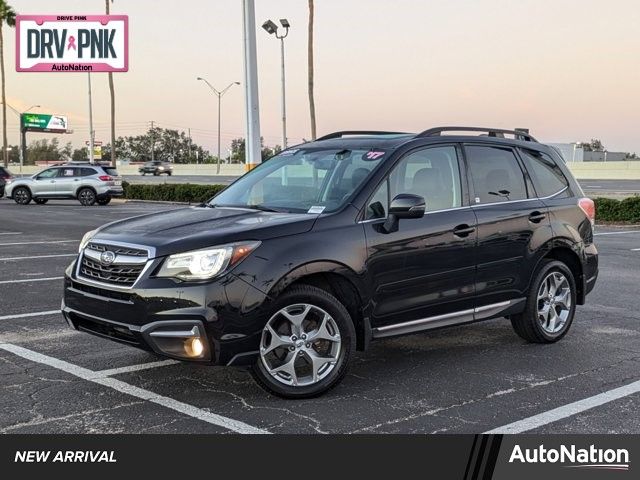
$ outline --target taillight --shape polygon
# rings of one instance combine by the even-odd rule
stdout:
[[[99,179],[100,180],[106,182],[113,181],[113,177],[112,177],[108,175],[102,175],[98,177]]]
[[[585,214],[590,221],[593,226],[595,223],[595,204],[593,200],[589,198],[580,198],[578,201],[578,205]]]

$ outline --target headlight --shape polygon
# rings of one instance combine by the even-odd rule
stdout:
[[[8,185],[12,183],[14,181],[10,178],[7,178],[5,181],[6,185]]]
[[[159,277],[165,277],[176,278],[184,280],[203,280],[212,278],[238,263],[247,256],[260,245],[260,242],[244,242],[215,247],[172,255],[166,258],[156,276]]]
[[[161,166],[157,168],[160,170],[164,170],[165,167]]]
[[[97,232],[97,229],[88,232],[83,236],[79,246],[79,253],[81,253],[87,245],[92,238],[94,237]]]

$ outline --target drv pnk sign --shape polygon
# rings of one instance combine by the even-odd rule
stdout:
[[[16,20],[16,70],[22,72],[128,72],[128,15],[17,15]]]

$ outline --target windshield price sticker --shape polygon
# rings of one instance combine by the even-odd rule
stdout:
[[[308,214],[322,214],[326,207],[324,206],[313,206],[308,210]]]
[[[16,20],[16,38],[17,42],[16,69],[19,72],[128,72],[128,16],[124,15],[17,15]]]

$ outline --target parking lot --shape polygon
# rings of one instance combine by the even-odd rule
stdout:
[[[528,345],[512,332],[510,322],[501,319],[448,330],[375,342],[369,351],[358,353],[345,381],[321,398],[290,402],[264,393],[245,370],[198,366],[163,360],[150,354],[69,329],[59,313],[64,268],[73,260],[81,236],[88,230],[117,219],[179,206],[138,203],[116,203],[102,207],[82,207],[76,202],[51,201],[46,205],[19,206],[5,198],[0,203],[0,433],[476,433],[494,431],[542,433],[640,433],[640,407],[640,228],[599,227],[597,239],[601,265],[599,281],[586,306],[579,306],[571,333],[555,345]]]

